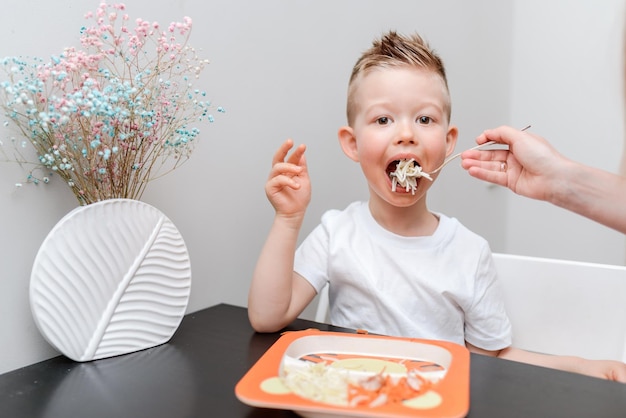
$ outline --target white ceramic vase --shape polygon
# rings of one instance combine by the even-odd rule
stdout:
[[[188,251],[181,235],[173,223],[157,209],[140,201],[128,199],[112,199],[76,208],[59,221],[44,240],[34,261],[30,284],[30,304],[35,323],[46,340],[61,353],[76,361],[88,361],[125,354],[159,345],[168,341],[177,329],[187,308],[191,285],[191,269]]]

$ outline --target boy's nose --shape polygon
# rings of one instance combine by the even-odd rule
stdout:
[[[415,132],[411,124],[403,123],[398,123],[398,131],[396,134],[396,144],[414,144],[417,142]]]

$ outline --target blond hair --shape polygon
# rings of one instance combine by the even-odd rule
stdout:
[[[352,124],[355,110],[354,95],[356,81],[360,75],[365,75],[375,69],[386,68],[413,67],[433,72],[441,78],[447,98],[444,109],[449,121],[451,114],[451,104],[445,69],[443,62],[437,54],[420,35],[414,34],[407,36],[400,35],[394,31],[390,31],[379,39],[373,41],[372,46],[362,54],[353,68],[348,87],[347,114],[348,124]]]

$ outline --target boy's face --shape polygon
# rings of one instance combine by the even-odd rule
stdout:
[[[415,195],[400,186],[392,193],[392,180],[389,173],[395,169],[397,160],[413,158],[427,173],[437,168],[454,149],[457,136],[457,128],[449,126],[445,105],[450,102],[443,81],[438,75],[425,70],[401,67],[377,69],[359,77],[353,93],[354,119],[352,126],[340,128],[339,137],[344,152],[352,159],[359,162],[371,190],[384,200],[397,206],[410,206],[425,195],[432,182],[424,178],[419,178]]]

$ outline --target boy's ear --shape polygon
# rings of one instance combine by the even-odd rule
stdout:
[[[340,145],[345,155],[357,163],[359,161],[358,154],[356,139],[353,129],[349,126],[344,126],[339,129],[338,133],[338,137]]]
[[[455,148],[458,136],[458,128],[455,126],[450,125],[452,126],[449,126],[448,131],[446,137],[446,157],[450,156],[454,150]]]

